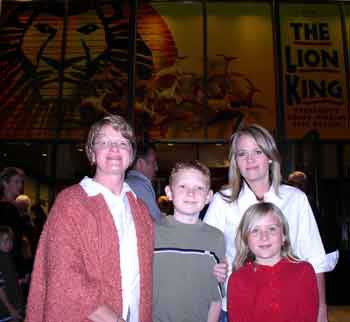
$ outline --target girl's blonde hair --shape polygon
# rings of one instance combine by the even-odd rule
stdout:
[[[270,133],[264,128],[256,124],[252,124],[241,128],[234,133],[231,138],[231,145],[229,157],[229,183],[222,189],[231,188],[231,195],[222,195],[227,199],[232,202],[237,199],[243,184],[243,179],[236,161],[237,151],[237,143],[239,138],[244,135],[252,137],[268,159],[272,161],[269,167],[269,174],[270,184],[272,184],[277,194],[278,194],[281,181],[281,158],[274,139]]]
[[[250,250],[248,246],[248,236],[254,227],[257,221],[261,218],[269,214],[274,215],[278,220],[282,228],[282,233],[284,237],[284,241],[281,248],[281,257],[288,257],[294,260],[297,260],[297,257],[293,255],[291,245],[289,233],[289,226],[287,221],[281,210],[278,207],[271,203],[265,202],[261,202],[263,203],[258,203],[251,206],[246,210],[240,223],[238,229],[235,241],[235,244],[237,251],[236,257],[234,263],[234,270],[238,269],[248,262],[255,261],[255,256]]]

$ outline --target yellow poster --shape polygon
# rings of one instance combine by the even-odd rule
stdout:
[[[276,128],[276,102],[275,85],[274,52],[271,11],[270,5],[266,3],[228,3],[208,3],[208,117],[208,132],[210,137],[215,138],[228,137],[243,123],[258,123],[272,131]]]
[[[323,4],[317,5],[283,4],[281,8],[281,48],[283,64],[284,99],[284,109],[286,134],[289,139],[299,139],[305,136],[309,131],[317,131],[322,139],[344,139],[350,137],[348,97],[347,93],[340,13],[337,5]]]

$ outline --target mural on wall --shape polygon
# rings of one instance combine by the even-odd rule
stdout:
[[[175,41],[178,53],[177,60],[171,65],[155,64],[154,88],[151,96],[150,107],[160,124],[159,131],[156,135],[161,138],[202,138],[204,134],[204,126],[207,126],[208,139],[227,139],[242,122],[255,122],[260,123],[272,130],[275,128],[275,103],[272,31],[269,5],[245,4],[228,4],[224,3],[208,4],[208,79],[207,87],[203,88],[203,23],[201,7],[199,3],[151,3],[165,21]],[[257,55],[264,57],[264,62],[260,64],[257,59]],[[259,36],[255,36],[254,28],[259,28]],[[207,99],[207,107],[205,103],[205,94]]]
[[[52,1],[44,5],[36,3],[3,6],[0,29],[0,67],[2,71],[0,101],[0,137],[7,139],[23,138],[34,139],[73,138],[81,139],[90,123],[107,113],[126,114],[126,94],[128,60],[128,10],[108,1],[100,1],[98,7],[91,7],[89,2],[70,2],[66,26],[64,22],[64,7],[61,3]],[[139,79],[147,79],[151,76],[153,67],[151,51],[138,33],[136,67]]]
[[[181,139],[204,138],[206,126],[209,139],[227,139],[241,122],[258,122],[272,130],[275,125],[275,105],[272,31],[269,5],[222,3],[208,6],[208,88],[203,88],[203,25],[202,8],[199,3],[140,3],[138,14],[135,101],[134,105],[135,125],[137,132],[155,139]],[[60,0],[44,4],[36,2],[5,4],[0,20],[0,67],[2,74],[0,81],[0,139],[82,139],[91,123],[107,113],[127,115],[128,55],[128,7],[120,2],[108,0],[99,0],[93,7],[89,1],[70,1],[67,9]],[[254,36],[255,28],[259,28],[259,36]],[[217,37],[224,31],[226,37]],[[65,9],[69,15],[64,19]]]
[[[214,138],[219,137],[229,137],[236,128],[242,123],[258,123],[273,131],[276,126],[276,109],[275,76],[271,12],[269,4],[259,3],[233,3],[221,2],[221,3],[208,3],[208,40],[209,72],[208,78],[209,84],[208,92],[209,136]]]
[[[285,113],[285,119],[287,138],[300,139],[311,131],[317,131],[322,139],[340,139],[350,137],[348,96],[347,91],[344,58],[344,50],[342,42],[341,22],[339,8],[335,5],[282,5],[281,6],[282,55],[284,65]]]

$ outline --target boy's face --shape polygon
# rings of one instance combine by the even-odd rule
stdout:
[[[171,186],[167,186],[165,189],[167,196],[173,202],[174,208],[174,215],[189,216],[199,215],[199,213],[210,200],[213,193],[209,188],[208,183],[208,178],[199,171],[198,170],[189,168],[180,170],[174,177]]]
[[[0,251],[7,253],[11,252],[11,251],[13,247],[13,242],[9,235],[7,233],[5,236],[4,234],[0,240]]]

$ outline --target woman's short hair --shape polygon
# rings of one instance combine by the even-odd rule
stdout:
[[[236,150],[238,139],[244,135],[252,137],[256,142],[259,147],[271,162],[269,169],[269,174],[270,182],[274,187],[277,193],[279,186],[281,183],[281,158],[274,139],[270,133],[264,128],[256,124],[252,124],[241,128],[234,133],[231,138],[231,144],[229,158],[230,161],[229,166],[229,182],[228,187],[232,188],[232,195],[227,197],[232,201],[236,200],[242,187],[243,179],[236,161],[237,150]]]
[[[104,126],[109,125],[115,130],[121,133],[124,138],[128,140],[132,148],[132,159],[134,159],[136,154],[136,140],[133,128],[131,126],[124,118],[118,115],[108,115],[96,122],[92,125],[88,134],[87,141],[85,147],[86,154],[90,164],[94,163],[93,157],[95,140]]]
[[[277,218],[282,228],[282,233],[284,237],[284,241],[282,245],[281,252],[281,257],[288,257],[294,260],[298,259],[293,255],[292,251],[290,238],[289,231],[289,226],[287,221],[280,208],[273,204],[268,202],[262,202],[253,205],[248,208],[245,212],[242,218],[238,228],[236,237],[235,242],[235,246],[237,250],[236,257],[234,263],[234,269],[237,269],[243,266],[247,262],[255,260],[255,255],[249,250],[248,243],[248,236],[254,227],[257,221],[261,218],[269,214],[271,214]]]

